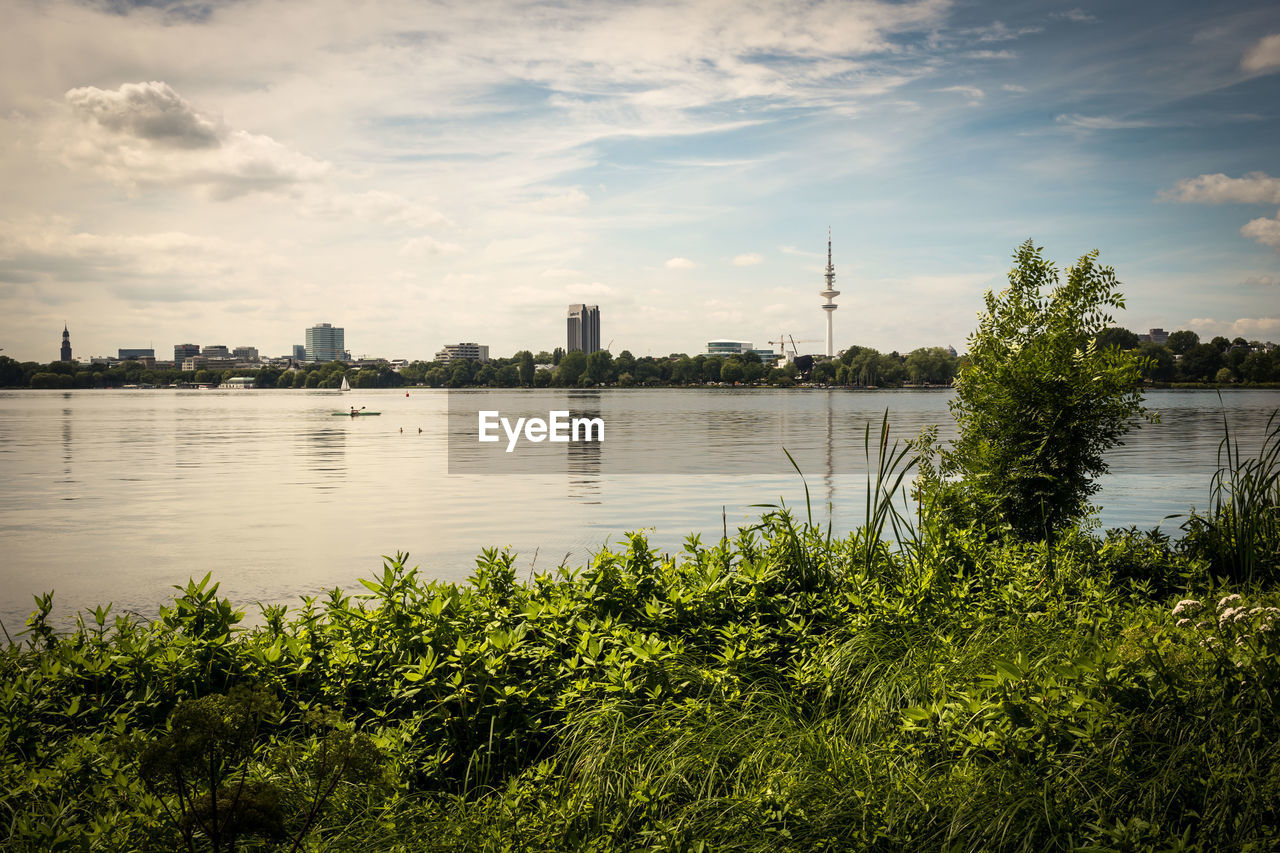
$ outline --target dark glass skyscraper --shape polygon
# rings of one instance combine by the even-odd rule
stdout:
[[[595,305],[571,304],[568,309],[567,328],[567,351],[580,350],[588,354],[600,350],[599,307]]]

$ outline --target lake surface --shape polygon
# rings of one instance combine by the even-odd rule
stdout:
[[[449,391],[395,391],[0,391],[0,618],[11,634],[23,625],[35,594],[54,589],[58,615],[103,603],[149,616],[172,596],[172,586],[210,571],[233,602],[292,602],[335,585],[351,590],[381,567],[381,556],[405,550],[428,577],[463,581],[482,547],[512,547],[523,570],[583,564],[592,552],[634,530],[645,529],[654,548],[677,551],[691,531],[709,540],[759,517],[755,504],[785,501],[804,511],[804,487],[782,452],[783,445],[796,456],[810,488],[814,515],[843,533],[857,526],[863,514],[865,427],[889,412],[894,437],[905,439],[936,422],[944,439],[955,434],[947,407],[950,391],[687,390],[533,391],[518,395],[533,408],[599,411],[611,427],[625,424],[641,453],[614,454],[613,433],[597,454],[567,451],[563,466],[534,473],[448,473],[467,469],[448,453]],[[1162,422],[1143,425],[1108,457],[1112,468],[1098,497],[1103,525],[1150,527],[1207,500],[1224,414],[1213,391],[1157,391],[1146,398]],[[1221,395],[1233,429],[1245,448],[1260,444],[1268,414],[1280,404],[1278,391],[1235,391]],[[351,404],[383,412],[379,417],[332,417]],[[489,392],[469,392],[470,406]]]

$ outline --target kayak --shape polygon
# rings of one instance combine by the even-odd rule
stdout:
[[[377,416],[381,414],[380,412],[362,411],[356,412],[336,412],[330,413],[334,416],[344,416],[348,417],[359,416]]]

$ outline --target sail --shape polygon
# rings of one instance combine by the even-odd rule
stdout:
[[[340,388],[341,391],[349,391],[351,390],[350,386],[346,377],[344,375]]]

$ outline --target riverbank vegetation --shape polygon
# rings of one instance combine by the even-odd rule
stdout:
[[[1141,411],[1138,355],[1091,345],[1119,298],[1113,274],[1088,254],[1067,271],[1065,285],[1029,242],[1020,248],[1007,292],[990,297],[955,398],[960,440],[940,448],[929,433],[905,445],[892,439],[888,419],[866,431],[867,513],[860,528],[841,537],[814,519],[814,507],[763,506],[759,522],[713,542],[692,535],[679,554],[658,553],[637,533],[580,567],[535,573],[509,552],[485,551],[467,585],[428,581],[398,553],[357,592],[333,590],[293,608],[264,606],[254,628],[208,577],[185,585],[153,621],[99,607],[66,632],[52,629],[52,596],[41,596],[24,634],[0,654],[0,846],[17,851],[76,850],[606,851],[1045,850],[1265,850],[1280,846],[1280,426],[1274,419],[1260,454],[1241,453],[1228,433],[1206,509],[1187,518],[1178,540],[1158,531],[1091,529],[1088,502],[1106,450]],[[1035,371],[1009,363],[1013,352],[1035,361]]]

